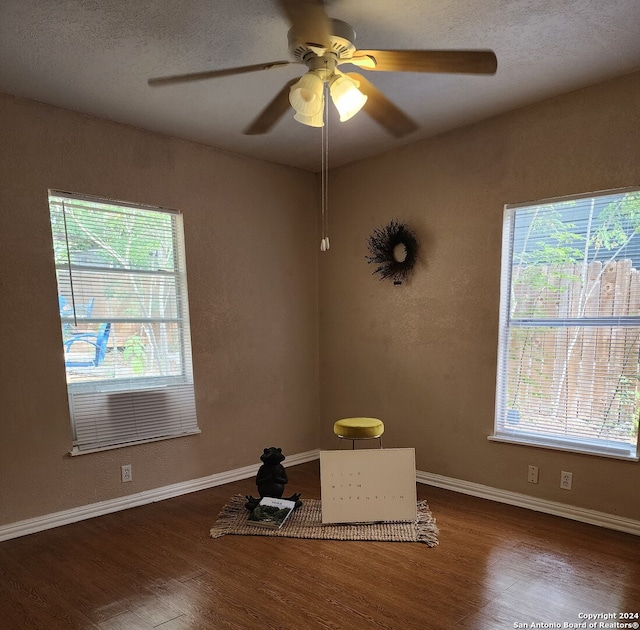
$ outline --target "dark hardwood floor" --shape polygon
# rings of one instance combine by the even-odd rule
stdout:
[[[440,529],[438,548],[416,543],[370,543],[227,536],[214,540],[207,534],[222,506],[232,494],[256,494],[253,478],[157,503],[0,543],[0,626],[1,630],[42,629],[142,630],[259,629],[427,629],[469,628],[483,630],[532,627],[545,622],[562,626],[583,621],[581,614],[640,612],[640,538],[418,484],[418,498],[427,499]],[[288,468],[288,491],[301,491],[306,498],[320,497],[318,461]]]

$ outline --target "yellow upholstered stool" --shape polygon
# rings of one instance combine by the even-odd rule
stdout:
[[[334,433],[339,438],[352,440],[352,449],[355,449],[355,440],[370,439],[379,439],[380,447],[382,449],[382,443],[381,438],[384,432],[384,424],[380,419],[365,417],[356,417],[352,418],[344,418],[334,423]]]

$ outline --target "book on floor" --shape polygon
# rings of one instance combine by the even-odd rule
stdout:
[[[258,505],[250,514],[247,521],[247,524],[274,529],[279,529],[287,520],[295,508],[296,502],[284,499],[269,497],[263,497]]]

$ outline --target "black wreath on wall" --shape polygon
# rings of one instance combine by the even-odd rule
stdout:
[[[393,220],[388,225],[382,228],[376,228],[373,233],[368,239],[368,248],[371,255],[367,257],[368,263],[378,265],[373,274],[379,273],[381,280],[392,279],[395,284],[400,284],[407,279],[416,265],[419,243],[413,231],[406,224]]]

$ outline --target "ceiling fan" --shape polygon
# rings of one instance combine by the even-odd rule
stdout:
[[[322,0],[278,0],[279,7],[291,25],[288,35],[289,51],[295,61],[276,61],[240,67],[153,78],[147,82],[153,87],[222,77],[263,70],[299,63],[306,65],[309,71],[300,78],[288,81],[273,99],[244,131],[247,135],[266,134],[291,106],[295,111],[294,118],[301,123],[320,128],[324,123],[325,95],[327,91],[339,112],[341,122],[347,120],[362,109],[393,136],[402,137],[417,129],[417,124],[361,74],[353,72],[342,73],[338,67],[347,63],[367,71],[401,72],[496,74],[497,60],[493,51],[483,50],[357,50],[354,44],[356,31],[343,21],[329,18]]]

